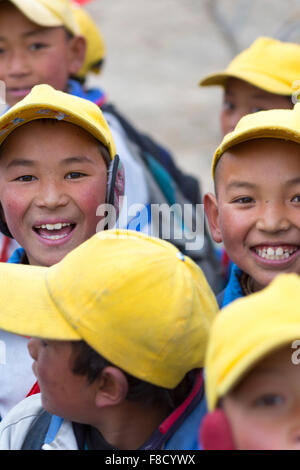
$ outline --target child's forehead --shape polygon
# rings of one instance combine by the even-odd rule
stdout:
[[[221,187],[225,182],[226,176],[240,173],[247,176],[247,171],[254,168],[259,176],[260,170],[267,168],[274,171],[274,165],[276,160],[276,171],[281,165],[283,169],[290,165],[300,167],[300,144],[291,141],[269,138],[263,139],[256,139],[241,143],[228,149],[221,157],[218,162],[215,171],[215,186]]]
[[[253,365],[249,370],[245,372],[243,376],[233,390],[234,393],[247,393],[252,384],[255,390],[258,381],[266,382],[266,381],[279,378],[281,382],[283,376],[287,377],[296,368],[292,362],[292,355],[293,351],[291,348],[292,341],[291,344],[287,344],[270,351]]]
[[[60,145],[63,154],[64,147],[63,144],[67,145],[66,149],[73,145],[80,152],[81,145],[85,150],[95,148],[100,151],[101,143],[84,129],[74,124],[65,121],[61,121],[54,119],[49,119],[45,118],[31,121],[15,129],[6,139],[2,144],[0,148],[0,152],[3,159],[8,152],[10,154],[23,149],[27,153],[28,147],[32,148],[34,147],[38,148],[40,153],[43,154],[47,142],[53,145],[56,141],[63,145]]]

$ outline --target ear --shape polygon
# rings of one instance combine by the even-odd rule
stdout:
[[[103,370],[99,379],[99,385],[96,393],[95,402],[96,406],[100,408],[117,405],[123,402],[127,396],[128,390],[128,383],[127,379],[125,375],[121,370],[117,368],[112,366],[108,366]]]
[[[86,52],[86,41],[84,37],[80,36],[74,36],[68,40],[68,69],[70,75],[75,75],[80,69],[84,61]]]
[[[213,240],[218,243],[222,243],[222,236],[219,224],[219,215],[218,204],[217,199],[215,195],[211,193],[204,194],[204,207],[208,222]]]

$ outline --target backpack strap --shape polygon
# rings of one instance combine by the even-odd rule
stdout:
[[[25,439],[21,448],[21,450],[41,450],[43,444],[47,433],[52,416],[47,411],[43,410],[36,418],[31,425],[26,435]]]

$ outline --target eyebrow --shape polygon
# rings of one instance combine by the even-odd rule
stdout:
[[[74,156],[63,159],[58,163],[62,166],[64,166],[69,165],[75,163],[87,163],[94,164],[93,160],[86,156]],[[32,167],[37,163],[33,160],[27,159],[14,159],[7,165],[6,169],[10,169],[10,168],[22,166],[28,167]]]
[[[244,189],[242,188],[249,189],[253,189],[257,188],[257,185],[249,182],[243,181],[233,181],[226,186],[226,190],[237,189]]]
[[[54,28],[50,28],[50,27],[48,28],[43,28],[39,29],[31,30],[22,34],[22,37],[26,38],[28,37],[40,35],[48,35],[48,33]],[[3,36],[0,36],[0,40],[4,41],[7,39]]]
[[[300,177],[294,177],[296,178],[291,178],[293,179],[289,180],[285,183],[287,186],[300,184]]]

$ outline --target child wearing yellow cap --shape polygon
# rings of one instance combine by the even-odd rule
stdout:
[[[0,449],[125,450],[193,449],[204,410],[201,373],[210,325],[218,312],[215,298],[200,268],[170,243],[135,231],[109,230],[98,233],[70,253],[60,262],[50,268],[2,263],[0,267],[1,282],[0,289],[0,327],[8,331],[32,337],[29,343],[29,350],[34,361],[33,369],[39,381],[41,392],[25,399],[9,412],[0,424]],[[19,295],[11,296],[16,289]],[[24,302],[24,295],[31,302]]]
[[[88,12],[69,0],[6,0],[0,2],[0,27],[1,31],[0,44],[0,79],[6,83],[7,93],[7,104],[11,106],[28,94],[32,87],[39,84],[48,84],[59,90],[91,101],[100,106],[112,132],[118,154],[125,169],[126,177],[125,195],[126,199],[119,221],[119,226],[138,230],[158,236],[162,233],[168,233],[168,240],[187,252],[184,237],[175,236],[170,228],[169,218],[153,218],[150,208],[152,204],[165,204],[169,207],[176,205],[183,211],[186,203],[192,205],[193,220],[189,222],[187,216],[184,222],[187,233],[194,232],[196,213],[196,205],[201,202],[198,179],[184,173],[176,166],[170,153],[154,140],[140,132],[109,103],[103,90],[96,88],[86,90],[84,83],[87,75],[101,70],[100,64],[105,59],[106,51],[102,36]],[[204,248],[189,250],[188,254],[203,268],[212,286],[217,290],[220,278],[217,261],[210,237],[206,233]],[[5,260],[6,252],[11,253],[4,243],[2,260]],[[141,208],[131,211],[126,208],[136,207],[139,203]],[[179,219],[180,230],[183,221]]]
[[[213,175],[215,186],[215,194],[209,193],[204,197],[205,209],[213,238],[218,243],[224,242],[224,247],[233,263],[230,278],[225,290],[219,297],[219,306],[224,306],[236,298],[249,294],[266,286],[277,274],[291,272],[300,273],[300,227],[299,223],[300,165],[299,153],[300,133],[300,104],[296,104],[293,110],[270,110],[244,116],[239,122],[234,131],[226,135],[215,153],[213,163]]]
[[[281,274],[271,284],[260,292],[234,302],[225,308],[217,317],[211,329],[205,363],[206,369],[206,393],[210,412],[202,422],[200,433],[200,444],[202,449],[213,450],[300,450],[300,444],[300,324],[299,320],[300,284],[300,276],[295,274]]]
[[[40,266],[50,266],[57,263],[69,252],[106,226],[110,221],[100,209],[107,203],[114,207],[113,221],[117,217],[119,197],[124,194],[124,176],[118,164],[114,140],[107,124],[98,106],[91,102],[54,89],[48,85],[37,85],[25,98],[7,111],[0,119],[0,191],[1,209],[0,224],[2,232],[16,240],[21,246],[9,261],[13,263],[22,263]],[[32,362],[27,352],[27,338],[8,334],[0,330],[0,344],[5,344],[6,356],[0,365],[0,416],[4,416],[8,409],[29,393],[35,382],[31,367]]]
[[[235,57],[229,64],[225,70],[206,76],[199,82],[199,86],[221,86],[224,90],[221,117],[221,125],[223,134],[233,131],[240,118],[245,115],[262,110],[275,109],[289,109],[293,107],[292,95],[299,89],[300,67],[298,59],[300,52],[300,44],[285,42],[268,37],[258,37],[250,46]]]

